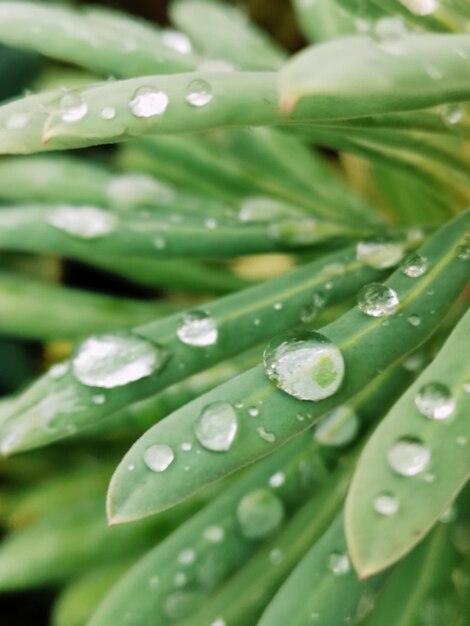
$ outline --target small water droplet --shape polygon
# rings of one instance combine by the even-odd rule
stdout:
[[[79,121],[85,117],[88,112],[88,105],[82,99],[80,95],[70,93],[63,96],[60,101],[59,106],[61,113],[61,118],[63,122],[71,123]]]
[[[335,552],[330,553],[328,560],[328,567],[333,574],[337,576],[341,576],[349,573],[351,568],[349,559],[346,553],[339,552]]]
[[[233,408],[230,404],[219,402],[215,402],[205,407],[199,417],[195,427],[196,436],[201,445],[207,449],[213,451],[221,452],[229,450],[233,443],[238,429],[238,424],[236,414]]]
[[[129,472],[130,470],[131,472],[135,470],[135,465],[133,464],[129,464],[127,468]]]
[[[315,430],[314,435],[315,440],[319,443],[326,446],[344,446],[352,442],[358,433],[360,424],[356,414],[348,405],[342,405],[324,415],[318,424]]]
[[[206,528],[203,535],[204,539],[212,543],[216,543],[216,544],[220,543],[224,540],[225,536],[225,531],[223,527],[215,525],[213,525]]]
[[[427,447],[419,440],[415,438],[408,437],[397,441],[390,449],[388,453],[388,462],[392,469],[397,473],[403,476],[414,476],[423,472],[428,466],[431,459],[431,453]]]
[[[188,548],[179,553],[177,559],[180,564],[183,565],[187,566],[193,564],[196,559],[196,554],[194,550],[190,548]]]
[[[273,305],[273,308],[277,311],[278,311],[282,310],[283,306],[283,304],[279,302]]]
[[[240,502],[237,508],[237,518],[242,530],[243,535],[248,538],[258,538],[265,537],[279,527],[284,517],[284,508],[282,502],[270,491],[266,489],[258,489],[246,495]]]
[[[463,119],[464,111],[463,107],[459,104],[449,104],[441,107],[441,113],[444,121],[451,125],[455,125],[459,123]]]
[[[467,437],[463,435],[459,435],[458,437],[457,435],[456,441],[459,446],[463,446],[467,445],[468,441]]]
[[[406,370],[410,371],[415,372],[423,368],[426,361],[425,356],[422,352],[418,351],[408,356],[403,362],[403,366]]]
[[[455,410],[456,402],[450,390],[444,385],[440,383],[430,382],[421,387],[415,397],[415,404],[421,414],[429,418],[437,420],[444,420],[450,417]]]
[[[217,618],[216,620],[212,622],[211,626],[227,626],[225,620],[221,618]]]
[[[269,432],[263,427],[258,427],[256,430],[259,435],[262,439],[268,443],[273,443],[276,441],[276,437],[273,432]]]
[[[300,316],[300,321],[306,324],[312,322],[320,312],[325,305],[326,301],[325,297],[319,293],[314,293],[312,297],[311,303],[302,308]]]
[[[402,263],[400,267],[401,271],[407,276],[411,278],[416,278],[422,276],[426,272],[428,268],[427,261],[424,257],[417,253],[411,252],[405,256]]]
[[[270,561],[273,565],[277,565],[280,564],[283,560],[283,555],[282,551],[278,548],[274,548],[270,551],[269,555],[269,559]]]
[[[164,92],[150,87],[142,87],[137,90],[129,104],[131,110],[136,117],[143,118],[148,118],[159,115],[162,115],[165,111],[169,103],[168,95]]]
[[[113,388],[125,385],[149,376],[159,370],[166,361],[168,355],[161,347],[131,333],[121,333],[119,334],[98,336],[89,338],[81,344],[72,362],[73,373],[79,382],[87,386],[105,388]]]
[[[411,12],[419,16],[424,16],[431,15],[438,7],[438,0],[400,0],[403,5]]]
[[[182,451],[186,451],[187,452],[192,450],[192,444],[189,442],[183,442],[180,447]]]
[[[324,239],[323,229],[318,227],[318,222],[312,219],[306,219],[302,220],[285,220],[272,223],[268,228],[268,236],[275,240],[287,245],[297,246],[310,245]]]
[[[166,248],[166,241],[162,237],[158,237],[154,239],[154,245],[157,250],[162,250]]]
[[[155,472],[163,472],[169,467],[174,460],[175,456],[172,448],[165,444],[155,444],[146,449],[143,457],[145,463],[149,469]]]
[[[470,261],[470,244],[464,244],[457,247],[457,258],[463,261]]]
[[[82,239],[92,239],[105,236],[114,232],[118,224],[117,218],[113,213],[93,207],[80,206],[64,206],[56,209],[49,214],[48,219],[48,223],[55,228]]]
[[[396,310],[399,304],[399,300],[396,292],[387,286],[379,283],[371,283],[361,288],[358,294],[357,300],[360,310],[366,314],[375,317],[380,317],[392,315]]]
[[[108,106],[105,107],[104,106],[100,114],[101,119],[102,119],[107,121],[112,120],[116,117],[116,112],[115,108]]]
[[[280,201],[269,197],[259,196],[249,197],[244,199],[240,207],[238,215],[239,221],[244,223],[261,222],[272,222],[286,216],[290,208]]]
[[[180,53],[185,55],[191,53],[192,49],[192,45],[190,39],[183,33],[179,31],[171,29],[166,29],[162,31],[161,36],[162,43],[167,47]]]
[[[217,342],[218,335],[218,331],[215,320],[203,311],[195,310],[184,314],[181,322],[177,330],[177,336],[185,344],[198,347],[203,347],[213,345]]]
[[[421,323],[421,318],[417,315],[410,315],[407,319],[407,321],[410,325],[414,327],[418,327]]]
[[[282,472],[277,472],[271,476],[269,480],[270,487],[277,488],[281,486],[285,483],[285,474]]]
[[[374,509],[382,515],[387,516],[395,515],[399,509],[399,502],[397,498],[391,494],[387,493],[384,493],[377,496],[374,500]]]
[[[28,126],[30,118],[29,114],[25,113],[18,112],[10,115],[6,121],[5,126],[6,130],[20,130],[25,128]]]
[[[248,414],[252,417],[256,417],[259,416],[259,409],[255,407],[250,407],[248,410]]]
[[[402,258],[404,253],[403,243],[397,242],[392,242],[378,238],[376,239],[357,243],[356,253],[357,259],[361,261],[367,265],[376,269],[384,269],[392,267],[398,264]]]
[[[188,86],[186,96],[186,101],[191,105],[195,107],[203,107],[210,103],[213,99],[212,89],[209,83],[202,79],[193,79]]]
[[[106,396],[103,394],[96,394],[92,396],[92,402],[97,405],[101,405],[105,403],[106,401]]]
[[[344,376],[344,359],[339,349],[324,336],[319,333],[311,331],[296,331],[285,334],[283,340],[275,339],[267,347],[264,354],[264,364],[267,375],[278,387],[290,395],[303,400],[321,400],[334,394],[340,386]]]

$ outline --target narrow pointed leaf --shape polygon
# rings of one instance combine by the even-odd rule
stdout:
[[[348,497],[346,512],[346,528],[348,543],[355,566],[361,575],[366,576],[386,568],[407,553],[433,526],[470,478],[470,457],[468,451],[470,436],[470,424],[466,417],[470,409],[470,394],[464,390],[470,379],[470,364],[467,357],[470,338],[470,313],[467,313],[432,363],[400,399],[380,425],[368,443],[359,462]],[[390,466],[389,455],[395,443],[408,438],[415,440],[431,455],[428,465],[414,475],[400,475]],[[447,410],[452,412],[444,419],[428,417],[419,410],[420,397],[428,388],[428,397],[435,384],[442,385],[443,393],[448,393]],[[374,501],[383,494],[387,494],[397,502],[396,514],[384,515],[375,510]]]
[[[263,367],[259,366],[186,405],[152,428],[132,447],[114,474],[108,496],[108,513],[111,518],[133,519],[159,511],[183,499],[205,484],[210,483],[269,453],[309,426],[323,414],[350,399],[381,371],[421,344],[437,327],[447,311],[449,304],[457,298],[467,283],[469,275],[468,261],[458,257],[456,250],[464,241],[463,231],[469,226],[470,215],[467,211],[441,229],[420,251],[428,259],[430,270],[418,279],[412,280],[399,269],[385,284],[395,291],[400,302],[395,315],[384,325],[381,317],[368,317],[358,307],[319,331],[341,350],[345,363],[345,375],[339,390],[330,397],[317,402],[299,400],[278,389],[268,378]],[[213,452],[204,448],[196,437],[195,424],[205,407],[217,401],[236,406],[242,398],[245,408],[237,409],[238,433],[231,449],[226,453]],[[165,444],[176,450],[182,440],[191,442],[199,454],[193,454],[189,464],[191,468],[191,484],[183,467],[183,462],[177,453],[173,463],[162,473],[149,472],[143,460],[145,449],[154,444]],[[259,406],[259,417],[254,420],[245,407]],[[412,315],[420,316],[421,324],[417,326],[409,323],[407,318]],[[127,468],[130,463],[136,467],[136,473],[130,476]],[[270,433],[269,440],[260,435],[260,428]],[[433,292],[431,313],[429,292]]]

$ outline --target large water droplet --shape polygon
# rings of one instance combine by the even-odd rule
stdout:
[[[403,256],[404,251],[403,244],[399,242],[392,242],[377,238],[377,239],[358,243],[356,250],[357,259],[369,266],[378,269],[383,269],[395,266],[399,263]]]
[[[428,466],[431,459],[431,452],[421,441],[415,438],[408,437],[397,441],[390,449],[388,453],[388,461],[392,469],[397,473],[403,476],[414,476],[423,472]]]
[[[205,106],[211,102],[213,98],[212,88],[208,82],[202,79],[193,79],[188,86],[186,96],[186,101],[191,105],[195,107],[201,107]]]
[[[339,576],[345,575],[349,572],[351,568],[349,559],[347,554],[340,552],[334,551],[329,555],[328,562],[328,566],[330,570],[334,575]]]
[[[235,411],[230,404],[219,402],[215,402],[205,407],[200,415],[195,427],[196,436],[202,446],[209,450],[214,451],[221,452],[229,450],[232,445],[236,435],[238,427],[237,419]]]
[[[237,508],[237,518],[241,527],[244,536],[248,538],[261,538],[273,532],[282,522],[284,515],[284,508],[282,502],[273,493],[266,489],[257,489],[244,497],[240,502]]]
[[[78,94],[65,94],[61,99],[59,105],[61,112],[61,118],[64,122],[71,123],[79,121],[85,117],[88,111],[88,106]]]
[[[389,516],[393,515],[397,513],[399,508],[399,502],[397,498],[391,494],[387,493],[383,493],[374,498],[374,509],[380,514],[385,516]]]
[[[192,45],[190,39],[182,32],[170,29],[166,29],[162,31],[161,36],[162,43],[167,47],[181,54],[187,54],[191,53],[192,49]]]
[[[344,359],[339,349],[324,336],[317,332],[299,331],[286,334],[283,340],[273,340],[266,349],[264,355],[264,364],[267,375],[278,387],[290,395],[303,400],[321,400],[334,394],[340,386],[344,376]]]
[[[144,461],[148,468],[155,472],[162,472],[166,470],[174,460],[175,456],[173,450],[170,446],[163,444],[157,444],[151,446],[144,451]]]
[[[415,403],[421,414],[429,418],[437,420],[444,420],[451,416],[455,409],[456,401],[448,387],[440,383],[433,382],[428,383],[421,387],[415,397]]]
[[[358,305],[361,311],[366,314],[375,317],[380,317],[392,315],[396,310],[399,304],[399,300],[396,292],[387,286],[379,283],[371,283],[366,285],[359,291],[357,299]]]
[[[416,278],[422,276],[427,270],[427,261],[424,257],[417,253],[411,252],[405,256],[402,263],[400,267],[401,271],[407,276],[411,278]]]
[[[120,333],[91,337],[83,342],[72,362],[73,372],[78,381],[87,386],[105,388],[112,388],[122,386],[149,376],[159,370],[166,361],[168,354],[161,347],[131,333]]]
[[[330,446],[345,446],[354,440],[359,430],[360,423],[356,414],[348,405],[342,405],[323,416],[316,428],[314,436],[316,441],[323,445]]]
[[[96,208],[83,206],[79,207],[69,206],[63,206],[50,213],[48,217],[48,221],[50,225],[70,235],[84,239],[92,239],[105,236],[110,234],[116,229],[118,222],[117,218],[113,213]]]
[[[149,87],[143,87],[137,90],[129,104],[130,107],[134,115],[140,118],[148,118],[163,114],[168,106],[169,100],[168,96],[165,92]]]
[[[192,346],[203,347],[213,345],[217,342],[218,335],[218,331],[215,320],[206,313],[202,311],[196,310],[184,314],[181,322],[177,330],[177,337],[184,343]]]
[[[438,0],[400,0],[403,5],[411,12],[419,16],[426,16],[432,14],[438,7]]]

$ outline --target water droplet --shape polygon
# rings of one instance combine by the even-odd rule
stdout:
[[[270,487],[277,488],[281,486],[285,483],[285,474],[282,472],[277,472],[271,476],[269,480]]]
[[[457,247],[457,258],[463,261],[470,261],[470,244],[464,244]]]
[[[159,577],[155,575],[156,576],[152,576],[149,580],[149,585],[151,588],[155,588],[159,586],[160,581]]]
[[[268,443],[273,443],[276,441],[276,437],[273,432],[269,432],[263,427],[258,427],[256,430],[259,435],[262,439]]]
[[[237,432],[238,426],[236,414],[233,408],[230,404],[219,402],[215,402],[205,407],[199,417],[195,427],[196,436],[202,446],[209,450],[214,451],[221,452],[229,450],[233,443]]]
[[[206,540],[212,543],[220,543],[224,540],[225,536],[225,530],[220,526],[214,525],[206,528],[203,535]]]
[[[457,508],[453,502],[442,514],[439,519],[440,522],[446,524],[454,522],[457,518],[458,514]]]
[[[342,405],[324,415],[315,429],[314,437],[317,442],[326,446],[344,446],[352,442],[358,433],[360,424],[356,414],[348,405]]]
[[[5,128],[8,130],[20,130],[25,128],[28,126],[30,118],[29,114],[25,113],[17,112],[19,113],[14,113],[9,116],[5,124]]]
[[[421,352],[417,351],[408,356],[403,363],[403,366],[406,370],[414,372],[419,370],[423,368],[426,362],[425,355]]]
[[[158,237],[154,239],[154,245],[157,250],[162,250],[166,248],[166,243],[165,239],[161,238],[162,237]]]
[[[463,386],[463,389],[465,393],[470,393],[470,380],[469,382],[465,382]]]
[[[201,107],[205,106],[211,102],[213,98],[212,90],[210,84],[206,81],[202,79],[193,79],[188,86],[186,96],[186,101],[191,105],[197,107]]]
[[[419,16],[426,16],[432,14],[438,7],[438,0],[400,0],[403,5],[411,12]]]
[[[61,113],[61,118],[63,122],[71,123],[79,121],[85,117],[88,111],[88,106],[78,94],[65,94],[61,99],[59,105]]]
[[[401,271],[407,276],[411,278],[416,278],[422,276],[426,272],[428,268],[427,261],[424,257],[417,253],[411,252],[405,256],[402,263],[400,267]]]
[[[456,441],[459,446],[463,446],[467,445],[468,441],[467,437],[463,435],[459,435],[458,437],[457,435]]]
[[[83,206],[78,207],[70,206],[63,206],[50,213],[48,217],[48,223],[52,226],[71,235],[84,239],[92,239],[105,236],[111,234],[116,228],[118,223],[117,218],[113,213],[96,208]]]
[[[116,116],[116,112],[115,108],[108,106],[103,108],[100,114],[101,119],[109,121],[109,120],[113,120]]]
[[[226,626],[226,624],[225,620],[221,618],[217,618],[214,622],[212,622],[211,626]]]
[[[278,311],[282,310],[283,306],[283,304],[278,302],[273,305],[274,310]]]
[[[388,461],[392,469],[397,473],[403,476],[414,476],[423,472],[428,466],[431,459],[431,453],[427,447],[419,440],[415,438],[408,437],[397,441],[390,449],[388,453]]]
[[[149,376],[159,370],[167,360],[167,353],[160,347],[132,333],[119,333],[121,334],[105,335],[88,338],[80,346],[77,353],[72,362],[73,372],[78,381],[86,386],[105,388],[112,388],[122,386]]]
[[[257,196],[253,197],[249,197],[244,199],[239,211],[238,216],[239,221],[244,223],[259,222],[272,222],[286,216],[290,208],[280,201],[269,197]]]
[[[92,396],[92,402],[97,405],[101,405],[105,403],[106,401],[106,396],[103,394],[96,394]]]
[[[192,450],[192,444],[189,442],[183,442],[180,447],[182,451],[186,451],[187,452]]]
[[[131,472],[135,470],[135,465],[133,464],[129,464],[127,468],[129,472],[130,470]]]
[[[174,460],[175,456],[172,448],[165,444],[155,444],[146,449],[143,455],[144,461],[148,468],[155,472],[163,472],[169,467]]]
[[[376,269],[384,269],[392,267],[398,264],[402,258],[404,253],[403,243],[397,242],[392,242],[378,238],[373,240],[361,242],[357,243],[356,253],[357,259],[361,261],[367,265]]]
[[[407,322],[412,326],[414,327],[418,327],[421,323],[421,318],[417,315],[412,315],[407,318]]]
[[[258,489],[246,495],[240,502],[237,508],[237,518],[242,530],[243,535],[248,538],[259,538],[264,537],[272,532],[279,527],[284,517],[284,510],[282,502],[271,491],[264,489]]]
[[[415,404],[421,414],[429,418],[437,420],[444,420],[451,416],[455,410],[456,402],[450,390],[444,385],[440,383],[430,382],[421,387],[415,397]]]
[[[384,51],[390,54],[397,55],[405,54],[406,49],[404,36],[407,34],[408,30],[403,20],[399,17],[379,18],[373,25],[372,35]],[[367,22],[368,27],[371,22]]]
[[[396,292],[387,286],[379,283],[371,283],[361,288],[358,294],[357,300],[360,310],[366,314],[375,317],[380,317],[392,315],[396,310],[399,304],[399,300]]]
[[[165,598],[164,605],[165,613],[173,620],[181,620],[188,616],[200,606],[201,602],[201,596],[195,592],[189,591],[182,591],[178,590],[171,593]]]
[[[374,500],[374,509],[380,514],[385,516],[389,516],[393,515],[397,513],[399,508],[399,502],[397,498],[391,494],[387,493],[384,493],[377,496]]]
[[[309,245],[315,243],[324,239],[323,229],[318,227],[318,222],[312,219],[306,219],[302,220],[285,220],[271,224],[268,229],[268,236],[275,240],[283,243],[287,245],[298,246]]]
[[[190,39],[182,32],[170,29],[165,29],[161,34],[161,38],[162,42],[165,46],[182,54],[187,54],[191,53],[192,47]]]
[[[148,118],[163,114],[168,106],[169,100],[168,96],[165,92],[149,87],[143,87],[137,90],[129,104],[132,111],[135,116],[141,118]]]
[[[184,343],[192,346],[203,347],[213,345],[217,342],[218,335],[218,331],[215,320],[205,312],[197,310],[185,313],[177,330],[177,337]]]
[[[153,205],[158,204],[170,204],[176,201],[177,194],[174,188],[145,174],[133,173],[129,173],[113,176],[106,190],[109,201],[118,208],[129,208]]]
[[[303,323],[309,323],[313,321],[327,302],[324,296],[318,293],[314,293],[312,297],[311,303],[302,308],[300,316],[300,321]]]
[[[451,125],[455,125],[462,121],[464,113],[464,110],[462,106],[458,104],[449,104],[442,107],[441,111],[444,121]]]
[[[190,548],[188,548],[179,553],[177,560],[181,565],[185,565],[185,566],[193,564],[196,559],[196,554],[194,550]]]
[[[281,550],[277,548],[273,548],[270,552],[269,554],[269,558],[270,562],[274,565],[276,565],[280,564],[283,560],[283,554]]]
[[[248,410],[248,414],[252,417],[256,417],[259,416],[259,409],[255,407],[250,407]]]
[[[349,573],[351,568],[348,556],[344,553],[335,551],[330,554],[328,560],[328,567],[333,574],[337,576],[341,576]]]
[[[290,395],[303,400],[321,400],[334,394],[340,386],[344,376],[344,361],[340,350],[324,336],[319,333],[311,331],[295,331],[285,334],[282,340],[275,339],[267,347],[264,354],[264,364],[267,375],[278,387]]]

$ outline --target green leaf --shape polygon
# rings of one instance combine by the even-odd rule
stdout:
[[[284,60],[285,54],[276,43],[269,38],[266,33],[255,25],[241,8],[214,0],[174,0],[170,6],[170,16],[174,24],[189,35],[194,45],[207,56],[214,59],[222,59],[234,63],[237,68],[255,70],[277,69]]]
[[[177,411],[151,429],[132,447],[114,474],[108,497],[108,514],[111,519],[123,521],[149,515],[172,505],[200,488],[269,453],[309,426],[323,414],[350,399],[380,372],[420,345],[437,327],[453,301],[458,297],[469,279],[468,262],[456,256],[456,247],[464,242],[463,232],[470,224],[470,212],[467,211],[446,225],[423,246],[421,253],[429,262],[429,272],[414,281],[399,270],[385,283],[397,293],[400,303],[394,316],[384,326],[381,318],[371,318],[356,308],[320,331],[341,350],[345,363],[345,377],[340,389],[332,396],[318,402],[301,401],[276,388],[268,378],[263,367],[259,366],[206,394]],[[244,408],[237,410],[238,434],[232,448],[226,453],[215,453],[203,448],[196,437],[194,423],[205,407],[214,402],[221,402],[236,406],[243,398]],[[191,484],[183,470],[183,462],[177,453],[174,462],[162,473],[150,472],[143,460],[144,451],[153,444],[165,444],[177,451],[180,441],[189,441],[198,452],[191,458]],[[422,323],[416,327],[406,320],[412,315],[420,316]],[[259,416],[255,421],[246,409],[259,406]],[[260,429],[270,433],[269,442],[260,435]],[[132,463],[137,470],[131,475],[126,469]]]
[[[403,36],[400,42],[403,54],[393,54],[384,46],[370,38],[357,36],[337,40],[305,50],[287,62],[280,72],[278,83],[282,109],[289,112],[295,108],[295,118],[323,120],[360,117],[367,115],[413,110],[434,106],[443,103],[470,100],[470,70],[466,59],[470,52],[470,35],[444,35],[424,34]]]
[[[245,536],[241,530],[237,515],[238,506],[244,497],[261,489],[282,501],[286,517],[290,517],[310,496],[321,488],[325,477],[321,462],[312,452],[316,447],[310,436],[306,435],[290,443],[276,454],[269,457],[226,489],[220,496],[169,536],[166,540],[148,552],[115,586],[98,609],[90,622],[90,626],[104,626],[111,623],[117,626],[126,623],[125,615],[131,612],[133,624],[144,624],[151,620],[159,624],[168,624],[193,612],[196,607],[203,607],[207,601],[208,596],[222,585],[227,578],[239,569],[256,549],[264,544],[266,537],[252,538]],[[186,581],[182,588],[175,594],[175,575],[183,569],[178,557],[189,548],[194,552],[194,562],[185,567]],[[177,616],[172,614],[173,606],[182,595],[187,601],[188,607],[182,602]],[[191,472],[186,472],[186,480],[191,481]],[[190,457],[192,452],[182,452]],[[281,479],[273,482],[273,476]],[[169,603],[169,596],[175,601]],[[288,522],[283,521],[281,528]]]
[[[136,333],[165,348],[172,357],[165,368],[152,376],[125,386],[107,390],[105,403],[97,404],[93,401],[97,388],[87,387],[78,382],[71,371],[59,379],[45,375],[15,401],[14,410],[9,411],[2,429],[2,438],[5,452],[38,446],[61,438],[95,423],[100,419],[132,403],[145,398],[197,372],[243,351],[281,331],[299,324],[302,308],[312,306],[315,294],[321,295],[330,305],[344,300],[357,291],[361,285],[380,276],[380,272],[364,265],[355,259],[355,250],[348,249],[325,257],[278,278],[204,305],[203,309],[217,324],[219,339],[215,345],[199,348],[181,342],[176,334],[182,319],[181,313],[135,329]],[[42,416],[42,422],[38,423],[38,409]]]
[[[357,611],[361,595],[370,590],[373,584],[362,585],[349,564],[345,543],[342,516],[342,511],[325,533],[310,549],[300,563],[286,581],[265,611],[259,622],[259,626],[282,626],[286,624],[294,626],[306,626],[316,622],[330,626],[340,626],[353,620]]]
[[[312,2],[307,2],[304,0],[293,0],[294,8],[302,30],[309,40],[313,42],[323,42],[350,34],[354,34],[357,29],[356,20],[334,0],[316,0]]]
[[[195,59],[190,55],[182,54],[169,45],[165,45],[166,38],[153,26],[116,12],[93,9],[77,11],[57,6],[46,7],[37,3],[16,1],[0,3],[0,41],[11,46],[30,49],[58,60],[76,64],[88,69],[104,74],[115,74],[121,76],[135,76],[156,73],[176,72],[190,69],[195,66]]]
[[[467,313],[432,363],[399,400],[377,429],[368,443],[359,462],[348,497],[346,509],[346,531],[352,559],[359,574],[364,577],[386,568],[404,555],[424,536],[440,517],[470,478],[470,459],[467,448],[470,440],[470,425],[466,417],[470,408],[470,394],[464,390],[470,381],[470,364],[466,358],[470,336],[470,313]],[[387,461],[391,448],[399,441],[407,438],[418,441],[430,454],[430,461],[424,471],[407,476],[396,474]],[[455,402],[455,409],[449,419],[432,419],[422,414],[416,404],[419,394],[428,384],[440,384],[452,394],[450,402]],[[374,509],[374,500],[382,494],[386,494],[396,499],[398,510],[395,514],[382,515]]]

